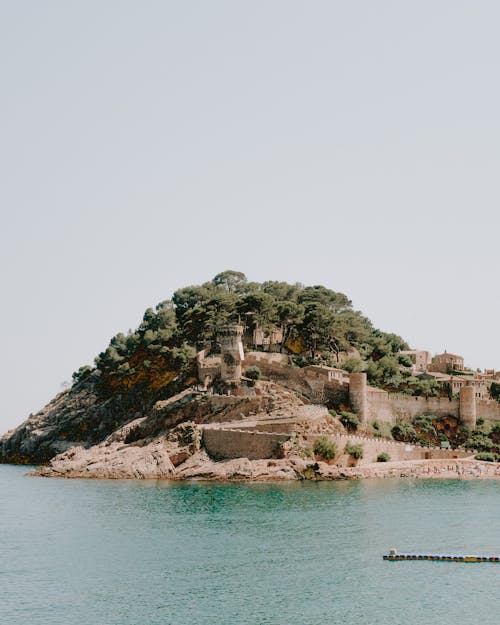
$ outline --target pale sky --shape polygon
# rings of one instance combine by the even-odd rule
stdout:
[[[497,290],[500,177],[499,3],[495,1],[282,0],[222,1],[0,0],[1,312],[0,429],[3,433],[43,406],[80,365],[90,364],[115,333],[137,327],[144,309],[170,297],[176,288],[205,281],[227,268],[243,271],[251,281],[272,279],[323,285],[346,294],[380,329],[399,333],[415,348],[461,353],[469,366],[500,368],[500,303]]]

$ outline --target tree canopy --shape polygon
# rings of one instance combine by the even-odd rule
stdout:
[[[252,342],[253,329],[259,328],[266,332],[279,328],[282,333],[281,351],[294,354],[301,365],[316,362],[336,366],[342,355],[351,352],[360,354],[347,360],[353,370],[366,370],[370,381],[382,385],[390,380],[395,381],[400,371],[399,350],[409,348],[402,337],[376,329],[366,317],[352,308],[352,303],[346,295],[319,285],[305,286],[299,283],[291,284],[281,281],[249,282],[244,274],[237,271],[227,270],[216,275],[211,281],[178,289],[169,300],[162,301],[154,308],[147,308],[137,329],[126,334],[119,333],[111,339],[108,347],[95,360],[96,366],[109,381],[129,387],[160,376],[164,381],[192,368],[196,349],[203,344],[216,344],[219,329],[226,324],[237,322],[244,326],[244,339],[248,347]]]

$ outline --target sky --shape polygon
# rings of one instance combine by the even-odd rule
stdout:
[[[144,310],[171,296],[178,287],[205,282],[224,269],[243,271],[251,281],[278,280],[323,285],[344,293],[380,329],[402,335],[414,348],[461,353],[469,366],[500,369],[500,302],[497,289],[500,177],[500,85],[498,81],[500,4],[496,1],[296,0],[145,0],[141,2],[126,0],[0,0],[0,269],[1,285],[0,432],[15,426],[58,393],[80,365],[90,364],[115,333],[137,327]]]

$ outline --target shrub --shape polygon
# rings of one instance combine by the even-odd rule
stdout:
[[[322,457],[326,460],[330,460],[334,459],[337,454],[337,449],[335,443],[323,435],[316,440],[313,448],[315,455]]]
[[[353,458],[358,460],[363,458],[363,446],[360,444],[351,444],[349,441],[346,445],[344,450],[346,454],[350,455]]]
[[[488,436],[496,445],[500,444],[500,423],[495,423],[492,427],[488,435]]]
[[[418,438],[414,427],[410,423],[404,422],[399,422],[391,428],[391,433],[394,439],[398,441],[409,442],[417,442]]]
[[[376,420],[375,419],[372,423],[372,427],[375,431],[379,431],[380,429],[380,425],[378,421]]]
[[[72,374],[72,379],[74,384],[76,384],[81,381],[89,377],[93,370],[93,368],[87,365],[84,365]]]
[[[389,454],[385,453],[382,453],[377,456],[377,462],[388,462],[390,461],[390,457]]]
[[[285,450],[284,445],[282,441],[278,441],[275,447],[274,454],[276,458],[281,459],[285,457]]]
[[[244,373],[244,376],[255,382],[257,380],[261,379],[262,375],[262,373],[259,367],[254,365],[253,365],[249,367],[248,367]]]
[[[481,452],[475,455],[475,459],[483,461],[492,462],[498,462],[499,456],[496,454],[492,452]]]
[[[356,414],[348,412],[342,411],[340,417],[340,421],[345,428],[349,431],[356,431],[359,426],[359,420]]]
[[[482,433],[475,431],[469,437],[464,443],[464,447],[471,449],[476,449],[481,452],[486,452],[490,451],[493,446],[493,443],[491,439]]]

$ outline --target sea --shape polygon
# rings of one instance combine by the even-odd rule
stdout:
[[[390,548],[425,553],[500,553],[500,481],[482,481],[392,479],[336,482],[232,483],[47,479],[28,476],[29,467],[0,465],[0,625],[407,625],[499,623],[500,564],[471,564],[440,562],[387,562],[381,558]]]

